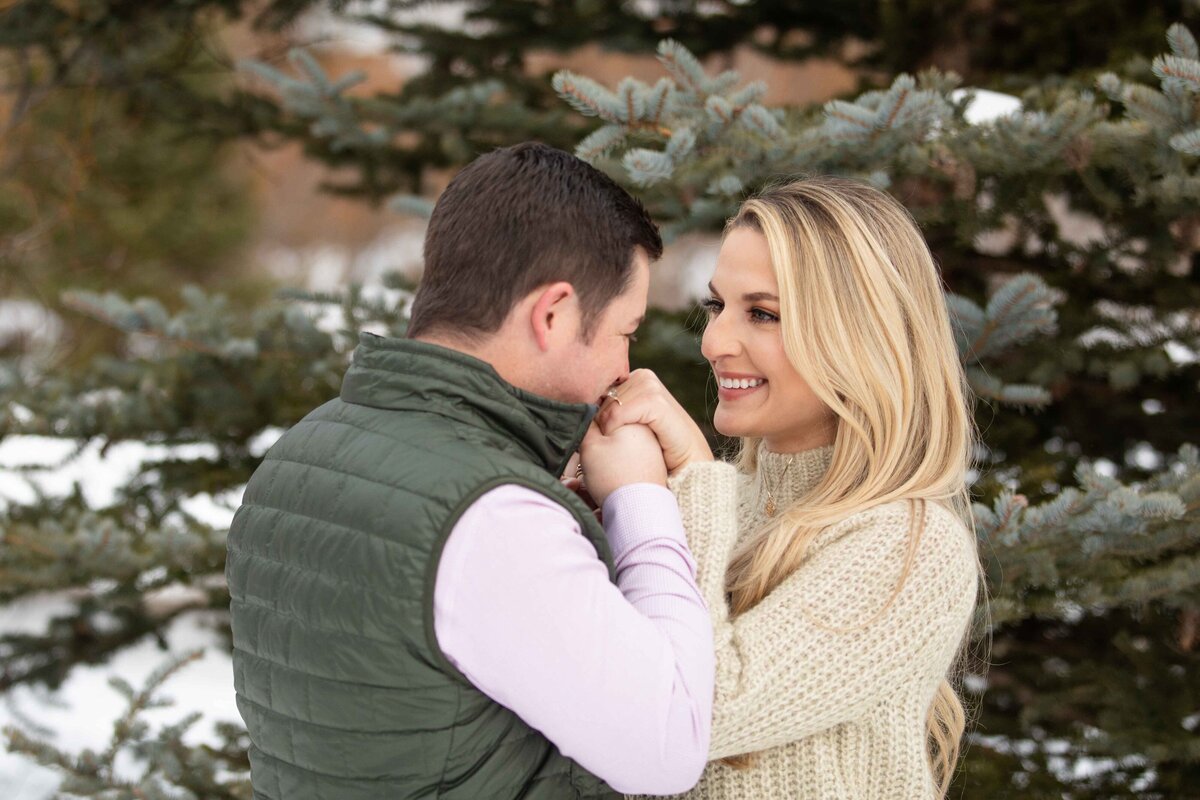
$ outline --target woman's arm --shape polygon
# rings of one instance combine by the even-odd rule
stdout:
[[[668,488],[675,494],[691,552],[696,562],[696,581],[715,623],[727,623],[729,614],[725,591],[725,574],[738,534],[738,472],[732,464],[720,461],[693,462],[668,480]]]
[[[948,667],[970,616],[976,597],[977,571],[974,545],[967,530],[946,510],[928,503],[926,525],[909,574],[899,594],[892,598],[907,553],[908,503],[892,503],[859,513],[821,536],[827,543],[753,609],[731,620],[725,593],[725,572],[736,536],[736,474],[730,465],[693,465],[671,481],[697,565],[697,581],[713,618],[717,668],[710,759],[758,751],[797,740],[855,718],[883,699],[915,672],[934,676]]]

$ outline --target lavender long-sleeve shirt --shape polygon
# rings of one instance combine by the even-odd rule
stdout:
[[[711,727],[714,657],[710,617],[695,582],[695,564],[687,547],[676,500],[666,488],[650,484],[633,484],[614,491],[603,505],[603,519],[617,570],[617,586],[609,582],[607,570],[569,511],[542,495],[520,486],[503,486],[485,493],[462,515],[448,538],[438,569],[434,593],[434,630],[444,654],[475,686],[546,736],[564,754],[624,793],[673,794],[689,790],[698,780],[706,762]]]

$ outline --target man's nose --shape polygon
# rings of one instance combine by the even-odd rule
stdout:
[[[603,396],[625,382],[628,378],[630,371],[627,366],[607,385],[602,393],[601,399],[601,403],[603,403]]]

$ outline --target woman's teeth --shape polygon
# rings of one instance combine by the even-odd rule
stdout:
[[[721,388],[730,389],[744,389],[753,388],[762,385],[765,381],[762,379],[732,379],[722,378],[718,381]]]

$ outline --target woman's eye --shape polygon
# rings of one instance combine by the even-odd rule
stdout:
[[[759,308],[752,308],[750,313],[753,321],[759,323],[776,322],[780,321],[778,315]]]
[[[699,304],[702,309],[711,316],[720,313],[724,306],[724,304],[720,301],[710,297],[703,300]]]

